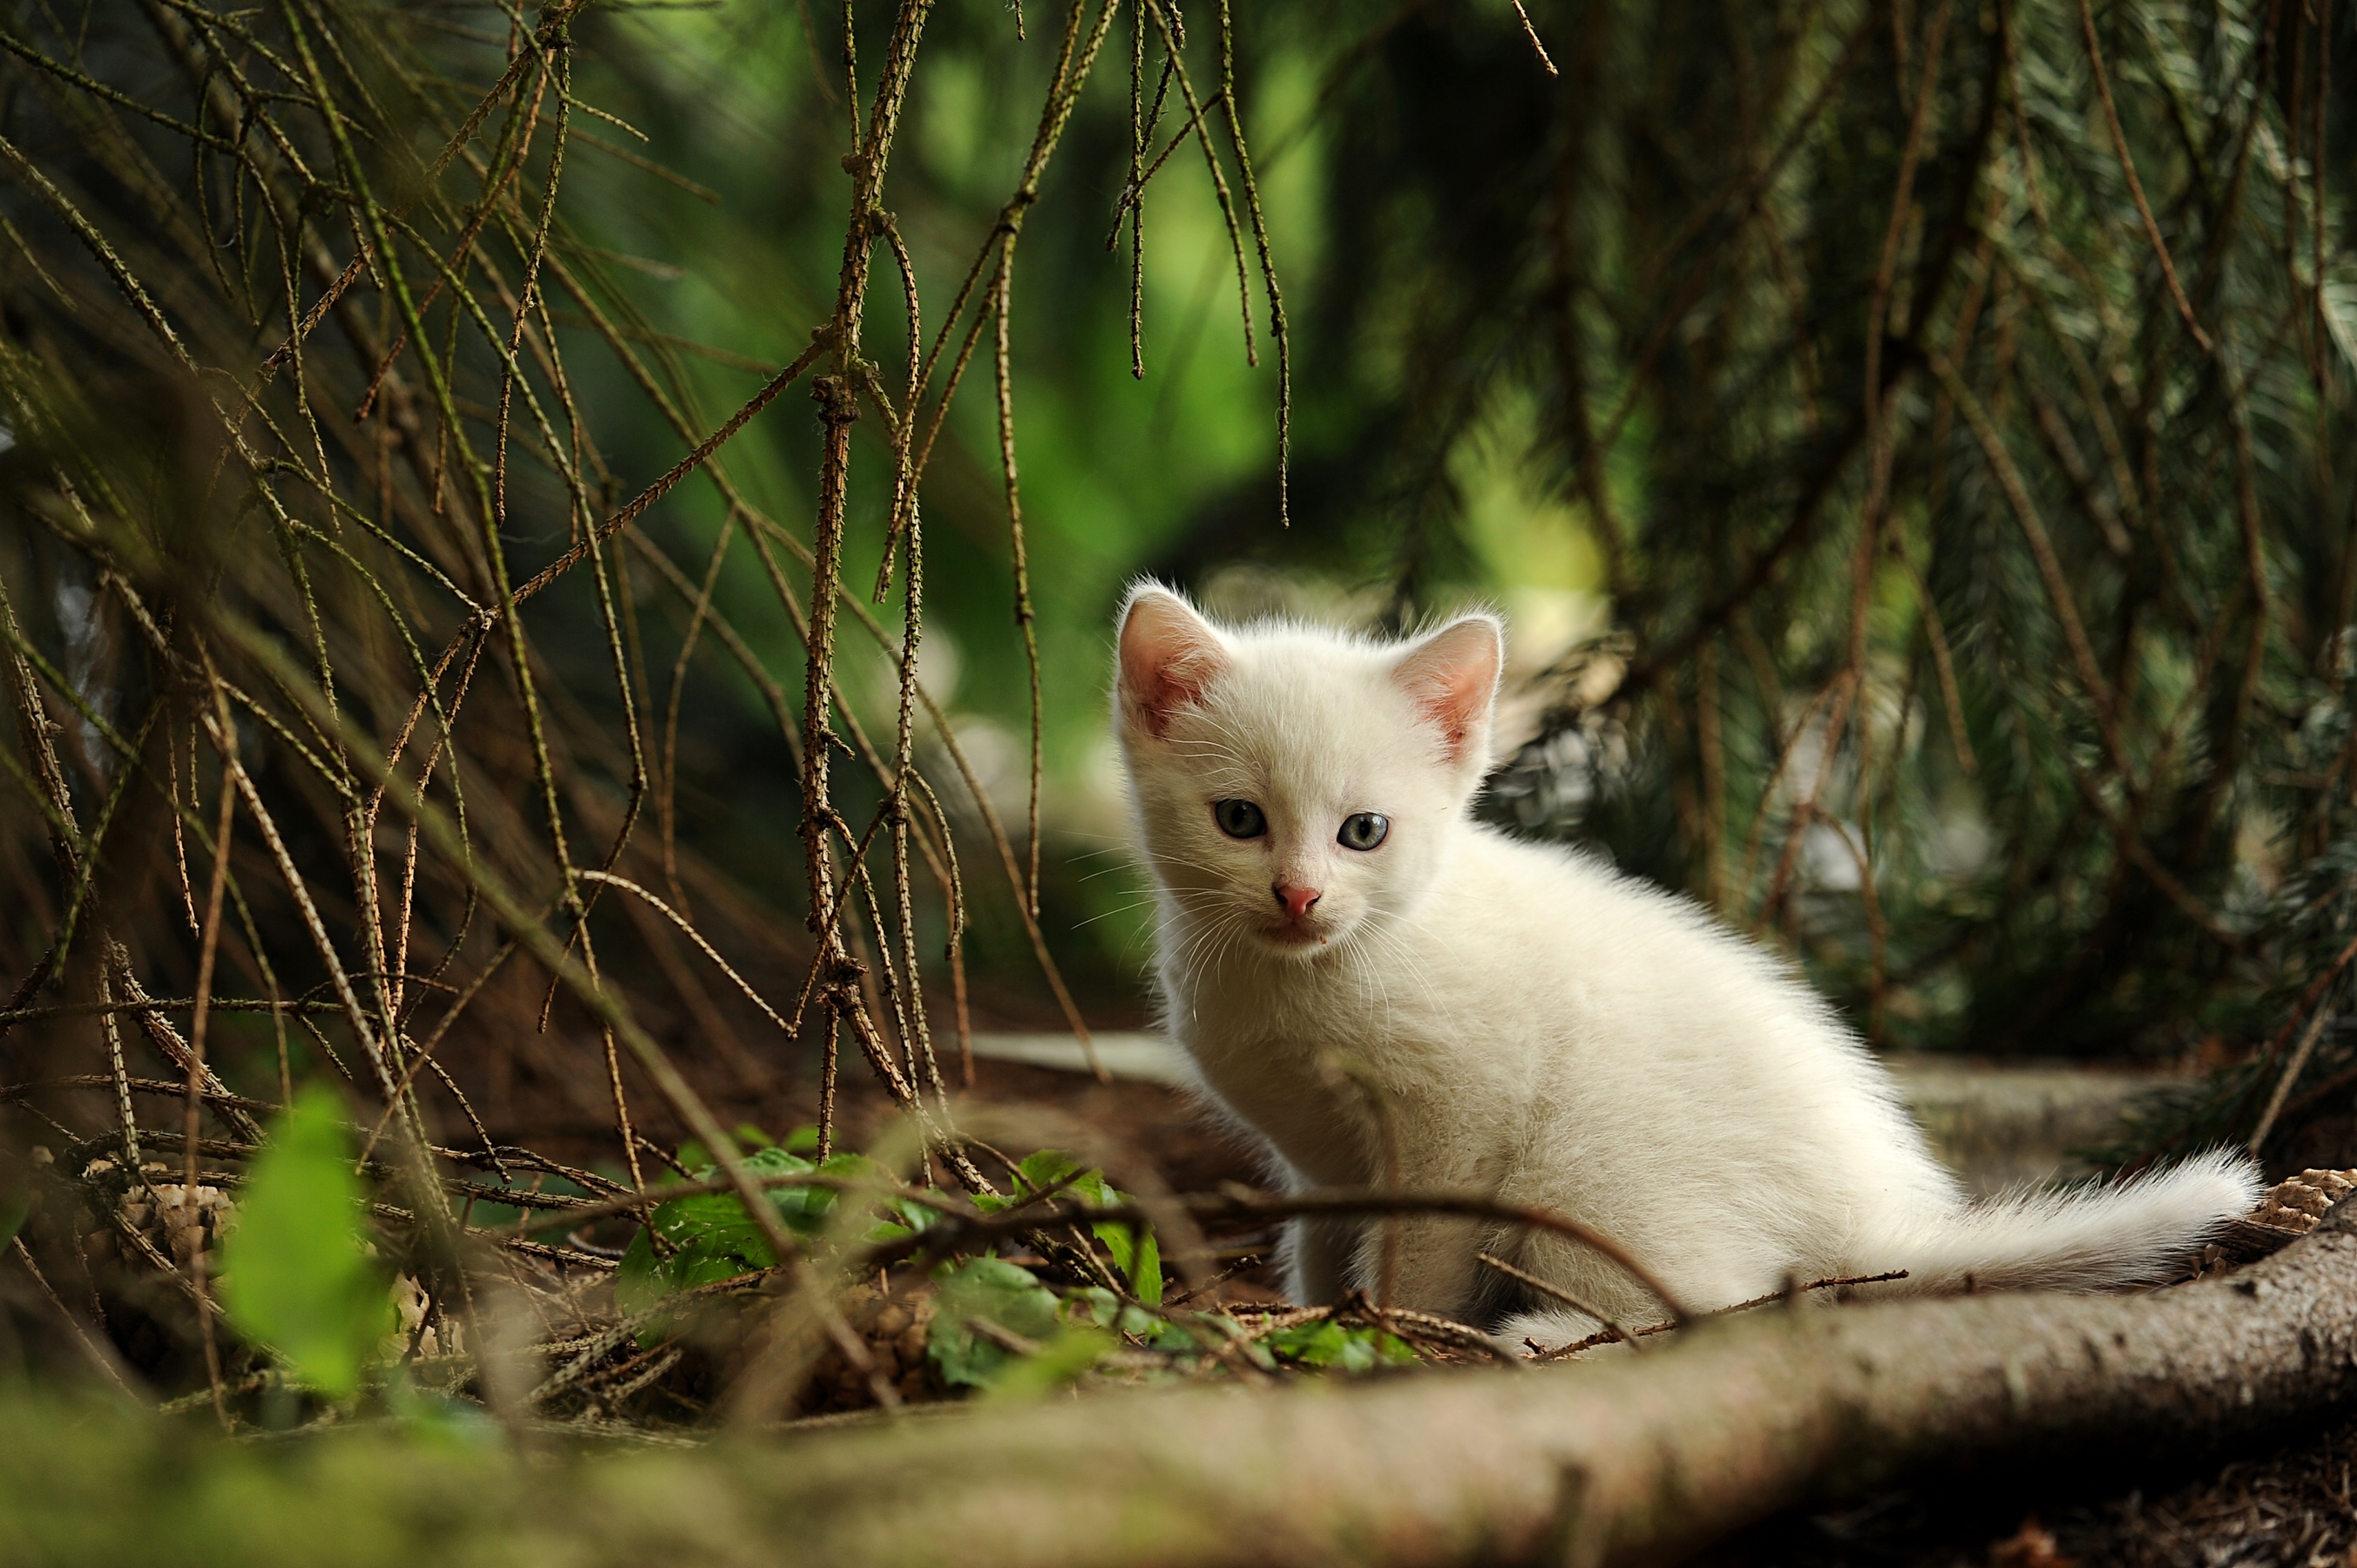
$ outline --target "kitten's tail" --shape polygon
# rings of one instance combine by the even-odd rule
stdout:
[[[2020,1192],[1994,1198],[1924,1221],[1872,1250],[1877,1269],[1907,1269],[1906,1294],[1984,1287],[2094,1290],[2157,1280],[2232,1220],[2251,1211],[2265,1190],[2256,1162],[2240,1150],[2219,1148],[2117,1183],[2061,1192]]]
[[[1906,1270],[1905,1280],[1863,1287],[1868,1296],[1951,1294],[1977,1287],[2088,1291],[2163,1280],[2197,1248],[2255,1206],[2265,1190],[2256,1162],[2240,1150],[2221,1147],[2120,1182],[2060,1192],[2021,1191],[1927,1216],[1897,1232],[1860,1239],[1848,1260],[1856,1274]],[[1502,1345],[1555,1348],[1593,1336],[1601,1326],[1583,1314],[1555,1309],[1519,1316],[1503,1326],[1499,1337]]]

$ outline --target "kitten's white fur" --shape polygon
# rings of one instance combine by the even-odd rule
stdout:
[[[1148,583],[1132,591],[1122,614],[1114,718],[1158,905],[1160,1006],[1217,1107],[1268,1144],[1275,1175],[1292,1188],[1380,1182],[1384,1154],[1369,1098],[1336,1063],[1381,1085],[1403,1181],[1412,1188],[1478,1191],[1577,1218],[1617,1239],[1694,1307],[1728,1305],[1799,1280],[1908,1271],[1907,1291],[1986,1286],[2103,1287],[2149,1278],[2255,1201],[2260,1186],[2251,1160],[2222,1150],[2109,1188],[1969,1203],[1903,1108],[1891,1081],[1825,1003],[1768,952],[1725,929],[1700,907],[1572,850],[1513,840],[1469,819],[1486,765],[1503,631],[1492,618],[1469,616],[1409,643],[1385,643],[1294,624],[1216,628],[1171,591]],[[1601,1256],[1561,1239],[1456,1219],[1400,1221],[1394,1305],[1495,1323],[1551,1346],[1593,1331],[1595,1320],[1522,1292],[1474,1259],[1486,1247],[1624,1322],[1659,1318],[1649,1293]],[[1376,1283],[1379,1226],[1294,1222],[1284,1260],[1294,1299],[1318,1303]],[[1242,842],[1221,831],[1212,807],[1229,798],[1257,803],[1268,831]],[[1345,818],[1367,811],[1389,817],[1389,837],[1367,853],[1337,843]],[[1278,886],[1320,890],[1306,916],[1289,918]]]

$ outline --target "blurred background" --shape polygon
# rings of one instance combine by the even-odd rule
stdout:
[[[1207,0],[1146,15],[944,5],[930,16],[882,196],[922,299],[928,343],[997,224],[1017,212],[1004,396],[992,332],[949,406],[921,489],[926,591],[912,754],[958,858],[968,919],[952,966],[947,900],[920,876],[870,935],[909,961],[870,1007],[915,1073],[915,1036],[1061,1027],[1014,884],[1079,1012],[1102,1029],[1142,1026],[1150,936],[1106,722],[1110,615],[1147,573],[1229,615],[1404,629],[1473,603],[1501,609],[1512,644],[1504,746],[1481,811],[1519,832],[1577,843],[1703,901],[1806,971],[1879,1049],[2125,1061],[2194,1075],[2144,1106],[2121,1156],[2219,1135],[2295,1167],[2357,1148],[2357,1038],[2348,1028],[2357,453],[2348,440],[2357,277],[2342,247],[2352,22],[2324,0],[2193,8],[2024,1]],[[485,598],[462,537],[469,428],[486,450],[507,404],[496,342],[565,152],[496,532],[521,582],[639,493],[812,343],[834,309],[855,171],[844,52],[865,94],[892,47],[882,7],[299,7],[321,59],[307,64],[284,24],[164,4],[67,18],[38,3],[6,7],[8,517],[0,566],[62,788],[121,846],[75,880],[46,844],[57,799],[20,725],[0,837],[12,1077],[103,1071],[70,1005],[75,911],[105,914],[155,996],[193,997],[207,853],[184,842],[210,820],[219,742],[184,685],[188,626],[227,606],[250,679],[238,754],[284,806],[282,843],[246,833],[220,971],[245,996],[309,994],[303,1027],[258,1004],[210,1026],[223,1079],[266,1100],[335,1054],[345,1029],[287,863],[350,859],[349,768],[282,660],[335,666],[354,727],[384,749]],[[453,750],[473,840],[532,907],[560,897],[543,804],[689,922],[756,997],[698,956],[679,926],[619,892],[587,918],[654,1033],[731,1102],[799,1118],[821,1094],[798,755],[825,428],[797,384],[524,614],[535,697],[500,637]],[[629,1076],[468,885],[424,869],[391,816],[363,833],[440,986],[447,1091],[419,1073],[404,1091],[436,1128],[578,1139],[586,1165]],[[894,520],[891,424],[872,410],[852,428],[842,552],[846,595],[866,602]],[[845,726],[890,753],[905,567],[866,635],[845,610],[836,695]],[[221,481],[219,428],[194,391],[216,371],[315,482],[258,501]],[[304,411],[280,407],[268,358],[345,266],[366,331],[300,370]],[[436,371],[371,261],[347,160],[376,173],[414,294],[462,256],[454,289],[418,306]],[[863,349],[895,398],[909,371],[899,274],[877,254]],[[283,80],[350,100],[356,141],[286,97],[280,175],[239,172]],[[541,90],[503,192],[521,38],[565,31],[564,86]],[[1038,702],[1019,626],[1001,413],[1018,456]],[[862,828],[887,794],[847,744],[837,771],[845,818]],[[1043,104],[1072,87],[1035,200],[1017,193]],[[348,959],[376,893],[314,900]],[[346,550],[384,566],[365,584],[335,577]],[[1091,76],[1070,75],[1071,38],[1101,38]],[[157,349],[163,319],[210,372]]]
[[[1041,925],[1093,1014],[1135,1019],[1147,941],[1104,716],[1110,611],[1138,573],[1180,584],[1216,610],[1403,628],[1471,601],[1501,607],[1513,627],[1512,736],[1485,809],[1520,831],[1583,842],[1783,946],[1879,1045],[2012,1055],[2196,1058],[2212,1067],[2266,1041],[2347,939],[2352,460],[2343,456],[2352,276],[2340,248],[2347,19],[2313,6],[1546,5],[1531,8],[1476,4],[1264,5],[1236,17],[1237,88],[1292,337],[1290,520],[1279,519],[1276,396],[1265,287],[1249,288],[1260,368],[1248,365],[1236,265],[1202,160],[1183,145],[1150,188],[1143,278],[1143,379],[1130,374],[1128,243],[1105,248],[1127,172],[1127,103],[1111,76],[1082,101],[1026,233],[1012,366],[1044,695]],[[583,71],[694,190],[606,161],[579,220],[714,411],[744,395],[759,365],[782,361],[824,309],[845,182],[811,147],[843,138],[796,16],[730,5],[705,13],[601,16]],[[926,491],[934,564],[925,670],[1009,822],[1022,817],[1028,718],[992,405],[961,403]],[[889,198],[923,277],[949,279],[1015,179],[1050,50],[991,8],[937,16]],[[758,694],[716,652],[690,663],[681,736],[681,834],[790,857],[794,788]],[[728,458],[774,516],[808,514],[817,432],[792,415],[758,425]],[[992,1007],[1050,1018],[1006,898],[975,900],[972,964]],[[718,597],[762,658],[790,672],[792,633],[742,550],[721,562]],[[717,499],[688,491],[650,526],[693,572],[719,529]],[[853,576],[871,572],[882,525],[872,510],[852,525]],[[645,421],[632,472],[664,461],[669,434]],[[2317,1081],[2344,1063],[2337,1024],[2310,1050]],[[584,379],[627,423],[632,387]],[[890,684],[882,661],[865,700],[880,723]],[[791,882],[737,865],[749,897]]]

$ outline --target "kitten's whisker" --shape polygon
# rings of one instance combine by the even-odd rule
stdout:
[[[1157,858],[1159,865],[1176,865],[1201,871],[1208,874],[1225,876],[1232,874],[1232,867],[1222,867],[1210,863],[1175,854],[1166,854]]]
[[[1426,1004],[1437,1014],[1442,1011],[1441,1002],[1433,991],[1417,950],[1407,939],[1407,930],[1424,933],[1422,923],[1399,916],[1387,914],[1382,918],[1386,923],[1370,934],[1379,934],[1389,946],[1387,950],[1396,954],[1401,966],[1423,991]]]
[[[1181,944],[1180,967],[1193,967],[1198,956],[1205,951],[1210,941],[1222,929],[1218,920],[1199,920]]]
[[[1247,918],[1233,909],[1222,909],[1213,928],[1217,940],[1211,950],[1213,966],[1223,964],[1231,952],[1238,949],[1249,931]]]
[[[1104,919],[1119,915],[1128,914],[1137,909],[1150,907],[1153,899],[1141,899],[1107,909],[1076,922],[1071,929],[1076,931]]]

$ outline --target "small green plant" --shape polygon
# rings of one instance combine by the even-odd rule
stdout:
[[[778,1261],[764,1233],[737,1194],[701,1193],[674,1197],[656,1206],[621,1259],[616,1283],[616,1300],[627,1312],[643,1311],[677,1292],[774,1267]],[[744,1157],[745,1167],[756,1177],[819,1176],[887,1182],[888,1174],[862,1154],[837,1153],[821,1165],[792,1151],[815,1145],[814,1129],[801,1129],[781,1144],[769,1143]],[[839,1193],[831,1186],[771,1187],[764,1196],[787,1227],[799,1236],[814,1236],[836,1204]],[[899,1219],[891,1235],[923,1228],[930,1217],[921,1205],[892,1199],[888,1207]],[[718,1175],[718,1166],[706,1164],[695,1169],[695,1180],[707,1182]],[[703,1150],[689,1144],[682,1149],[682,1165]],[[739,1138],[749,1143],[750,1129],[739,1129]]]
[[[1078,1159],[1058,1150],[1040,1150],[1023,1159],[1011,1176],[1015,1191],[1010,1196],[979,1195],[974,1204],[985,1213],[996,1213],[1052,1189],[1100,1207],[1124,1206],[1132,1200],[1107,1183],[1101,1171],[1084,1167]],[[1158,1244],[1150,1228],[1110,1220],[1095,1223],[1092,1231],[1104,1246],[1138,1301],[1152,1306],[1162,1302],[1163,1287]]]
[[[1124,1219],[1083,1220],[1126,1286],[1053,1284],[1019,1262],[990,1253],[947,1258],[931,1271],[938,1296],[926,1337],[926,1356],[945,1383],[1004,1398],[1037,1397],[1071,1385],[1129,1345],[1161,1357],[1125,1364],[1146,1377],[1200,1372],[1234,1354],[1265,1372],[1288,1366],[1356,1372],[1417,1360],[1409,1344],[1377,1326],[1328,1319],[1256,1336],[1225,1313],[1167,1311],[1158,1243],[1150,1227]],[[623,1256],[616,1282],[616,1302],[627,1312],[648,1312],[679,1293],[774,1267],[771,1246],[737,1193],[686,1193],[658,1203]],[[875,1186],[875,1197],[854,1197],[876,1217],[861,1239],[869,1243],[906,1240],[939,1218],[925,1204],[896,1196],[889,1172],[858,1153],[838,1154],[820,1165],[798,1151],[815,1147],[809,1128],[774,1144],[752,1127],[740,1127],[735,1139],[751,1149],[743,1161],[755,1178],[817,1175]],[[1060,1227],[1049,1204],[1067,1198],[1096,1209],[1126,1207],[1134,1202],[1096,1170],[1061,1151],[1041,1149],[1014,1166],[1006,1194],[980,1194],[971,1201],[985,1215],[1006,1214],[1039,1205],[1043,1223]],[[815,1238],[845,1194],[835,1186],[813,1184],[770,1187],[765,1197],[797,1237]],[[650,1348],[671,1333],[668,1313],[655,1311],[639,1337]],[[683,1167],[704,1151],[691,1144],[680,1151]],[[694,1172],[699,1183],[713,1180],[716,1167],[706,1165]]]
[[[945,1268],[939,1273],[940,1299],[929,1333],[928,1355],[948,1383],[987,1388],[1022,1360],[1016,1352],[974,1327],[976,1321],[988,1322],[1036,1344],[1047,1344],[1062,1326],[1061,1300],[1028,1270],[1006,1260],[986,1256]],[[1111,1337],[1090,1330],[1110,1345]]]
[[[1417,1359],[1414,1350],[1397,1337],[1372,1326],[1345,1324],[1330,1318],[1275,1330],[1259,1341],[1277,1359],[1317,1368],[1331,1368],[1352,1372],[1366,1371],[1377,1366],[1412,1365]]]
[[[240,1198],[237,1224],[223,1240],[220,1291],[231,1322],[243,1337],[269,1347],[299,1380],[332,1400],[349,1399],[359,1390],[362,1371],[395,1321],[386,1273],[375,1260],[361,1211],[365,1197],[336,1095],[317,1086],[304,1091],[272,1124]]]

